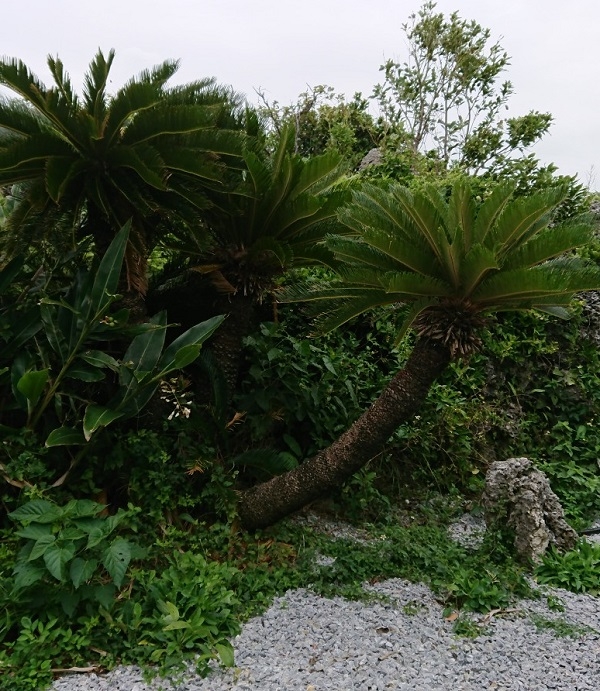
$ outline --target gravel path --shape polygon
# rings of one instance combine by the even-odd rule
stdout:
[[[71,675],[55,681],[52,691],[145,691],[163,689],[170,691],[373,691],[378,690],[443,691],[524,690],[599,691],[600,680],[600,599],[555,589],[547,591],[562,602],[565,612],[550,611],[546,599],[520,602],[513,612],[498,612],[486,621],[480,616],[474,620],[482,625],[482,633],[476,638],[457,637],[453,632],[453,625],[444,619],[441,606],[427,587],[393,578],[372,588],[388,596],[389,602],[358,603],[341,599],[325,599],[304,590],[292,591],[277,599],[263,615],[249,621],[235,640],[236,666],[233,670],[215,670],[206,680],[191,676],[174,683],[157,679],[149,684],[143,682],[140,671],[134,668],[119,668],[104,677],[93,675]],[[570,636],[559,638],[552,629],[538,627],[551,621],[569,630]]]

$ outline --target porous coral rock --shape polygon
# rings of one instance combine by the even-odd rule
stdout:
[[[512,458],[507,460],[494,462],[490,467],[486,475],[486,487],[483,499],[487,526],[504,522],[515,532],[515,548],[520,558],[535,563],[539,562],[549,545],[553,545],[562,550],[573,549],[578,538],[577,534],[565,521],[564,512],[545,475],[534,467],[533,463],[528,458]]]

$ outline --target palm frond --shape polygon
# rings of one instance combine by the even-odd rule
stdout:
[[[364,243],[378,250],[382,253],[395,261],[397,269],[402,270],[408,269],[416,273],[423,275],[432,275],[436,270],[435,264],[432,265],[432,259],[431,254],[426,251],[424,247],[409,242],[405,239],[398,239],[376,229],[367,229],[363,235]]]
[[[478,210],[473,230],[473,236],[472,240],[473,244],[485,244],[488,234],[494,226],[497,220],[510,200],[514,192],[515,186],[513,183],[501,183],[494,188],[491,193]]]
[[[566,197],[568,190],[564,187],[556,187],[531,196],[518,198],[505,207],[490,233],[486,236],[486,244],[494,249],[501,258],[518,245],[526,241],[550,222],[550,214]]]
[[[341,160],[341,156],[336,152],[331,151],[309,159],[303,163],[290,197],[292,200],[307,193],[312,195],[321,194],[329,190],[340,178],[344,172]]]
[[[460,233],[461,241],[465,251],[469,251],[473,243],[474,223],[476,208],[476,204],[470,186],[464,179],[460,179],[453,187],[448,206],[448,216],[447,227],[450,232]]]
[[[125,129],[122,139],[125,144],[134,144],[156,139],[164,135],[178,135],[195,133],[207,128],[215,127],[215,113],[212,107],[200,107],[192,105],[179,105],[166,108],[155,108],[136,111],[136,117],[131,120]]]
[[[293,164],[289,156],[285,156],[278,166],[276,177],[273,181],[274,183],[265,194],[261,205],[266,211],[261,219],[261,227],[268,230],[271,221],[277,212],[280,205],[289,195],[292,188],[293,180]]]
[[[0,98],[0,146],[10,142],[13,135],[28,135],[40,134],[45,130],[41,114],[28,105],[15,99],[10,100],[5,98]]]
[[[222,183],[222,166],[213,160],[209,160],[205,157],[201,156],[185,147],[173,146],[170,148],[161,148],[160,153],[167,171],[171,172],[176,171],[218,184]],[[174,187],[170,180],[170,188]]]
[[[443,219],[432,204],[428,202],[427,196],[421,193],[411,194],[409,190],[400,186],[394,186],[393,191],[394,197],[406,218],[411,221],[425,239],[442,266],[444,262],[442,246],[448,242],[443,223]]]
[[[5,172],[22,167],[26,167],[30,164],[36,162],[42,162],[49,156],[59,156],[72,154],[72,148],[60,139],[43,133],[32,135],[26,138],[20,138],[15,140],[7,147],[0,150],[0,175]],[[39,168],[43,170],[45,164],[41,163]]]
[[[557,298],[572,296],[576,293],[596,289],[600,284],[600,268],[592,265],[587,265],[576,259],[570,261],[550,262],[539,266],[502,271],[487,279],[473,292],[472,299],[483,307],[488,308],[494,305],[505,304],[513,305],[526,301],[538,303],[539,299]]]
[[[107,117],[101,121],[105,123],[103,135],[108,147],[112,145],[127,133],[130,140],[134,140],[132,134],[125,126],[133,121],[133,115],[155,107],[160,103],[160,95],[154,85],[146,82],[134,82],[125,87],[121,88],[111,100]]]
[[[85,109],[93,118],[96,122],[104,122],[107,114],[107,108],[106,87],[110,71],[115,55],[115,50],[110,50],[106,58],[100,49],[93,59],[84,78],[83,100]]]
[[[59,58],[55,58],[49,55],[47,59],[47,63],[54,80],[57,90],[68,109],[70,113],[76,111],[78,107],[78,98],[73,89],[68,73],[64,70],[64,66],[62,62]]]
[[[292,153],[295,139],[295,129],[291,124],[287,124],[282,129],[277,148],[274,153],[271,164],[273,178],[278,178],[281,174],[282,167],[287,157]]]
[[[369,267],[373,269],[386,271],[400,268],[398,261],[384,252],[359,238],[334,235],[328,235],[326,238],[326,244],[331,250],[337,260],[348,264]]]
[[[444,272],[444,278],[453,286],[455,290],[459,290],[460,288],[463,271],[462,265],[465,254],[465,250],[464,235],[460,226],[455,226],[451,237],[445,240],[441,239],[438,248],[443,259],[442,264],[442,268]]]
[[[108,170],[119,168],[126,168],[134,172],[145,182],[152,187],[161,190],[167,190],[166,180],[167,175],[165,162],[154,147],[148,145],[124,146],[116,147],[109,151],[106,157],[106,162]]]
[[[460,281],[462,290],[465,296],[470,297],[475,287],[479,285],[490,272],[496,271],[500,268],[494,252],[481,244],[474,244],[469,251],[465,254],[461,269]]]
[[[162,88],[171,77],[176,73],[179,68],[180,62],[177,60],[167,60],[149,69],[142,70],[137,77],[132,78],[125,86],[125,89],[129,85],[135,82],[146,82]]]
[[[437,303],[437,298],[425,298],[420,300],[417,300],[406,306],[402,314],[403,319],[400,325],[397,329],[393,345],[397,347],[404,338],[415,322],[423,312]]]
[[[356,191],[352,191],[352,202],[340,208],[338,213],[339,221],[355,234],[361,236],[367,229],[374,228],[393,237],[404,238],[411,233],[405,228],[399,227],[397,219],[392,215],[393,211],[388,208],[391,202],[389,198],[370,195],[363,189]]]
[[[252,245],[249,252],[249,259],[259,261],[265,264],[264,254],[272,257],[278,262],[280,269],[290,265],[293,257],[293,253],[290,247],[287,243],[279,241],[273,237],[263,236],[258,238]]]
[[[45,105],[45,97],[47,90],[45,86],[39,79],[21,60],[3,57],[0,61],[0,83],[4,85],[23,98],[24,100],[43,112]]]
[[[66,190],[76,176],[80,175],[87,167],[86,162],[80,159],[75,159],[71,156],[52,156],[46,159],[45,172],[45,180],[46,188],[51,199],[58,204]]]
[[[351,296],[339,299],[331,303],[317,303],[317,306],[322,308],[315,320],[315,324],[316,330],[320,333],[327,333],[339,327],[358,316],[379,307],[387,305],[394,304],[394,300],[384,291],[373,289],[368,290],[364,289],[360,295]]]
[[[451,285],[444,281],[430,276],[424,276],[417,274],[406,272],[391,272],[386,274],[381,278],[381,282],[388,293],[396,295],[398,302],[406,302],[425,297],[449,297],[453,295],[453,290]]]
[[[587,244],[592,240],[594,235],[593,228],[588,222],[573,222],[543,229],[524,244],[514,249],[504,260],[502,266],[506,269],[511,269],[531,267]]]
[[[307,303],[320,303],[312,309],[314,312],[327,310],[327,306],[321,307],[327,303],[333,305],[338,301],[342,301],[358,297],[364,293],[364,285],[352,286],[345,284],[339,281],[323,285],[307,287],[304,283],[294,283],[286,285],[278,294],[278,302],[283,304],[300,302]],[[384,291],[376,288],[376,291],[383,294]]]

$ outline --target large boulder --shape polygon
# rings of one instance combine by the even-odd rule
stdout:
[[[528,458],[512,458],[507,460],[494,462],[487,472],[483,503],[488,527],[499,524],[508,525],[515,533],[515,548],[520,558],[528,562],[539,563],[549,544],[565,551],[573,549],[579,536],[565,521],[564,512],[545,475],[534,467],[533,463]]]

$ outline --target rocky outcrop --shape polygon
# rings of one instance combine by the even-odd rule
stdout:
[[[563,510],[558,499],[551,489],[547,478],[541,471],[537,470],[528,458],[512,458],[504,461],[498,461],[492,464],[486,476],[486,486],[483,502],[488,527],[500,524],[507,525],[515,534],[515,549],[520,558],[526,561],[535,563],[539,562],[550,544],[561,550],[568,550],[574,547],[578,538],[577,533],[566,523]]]
[[[590,291],[581,296],[584,301],[582,312],[582,324],[580,330],[581,336],[595,344],[596,346],[600,346],[600,291]]]
[[[360,163],[358,167],[358,171],[361,171],[368,167],[381,164],[382,160],[382,154],[380,148],[373,148],[364,156]]]

